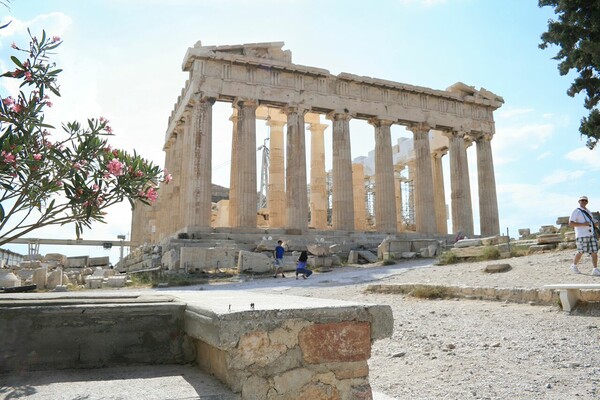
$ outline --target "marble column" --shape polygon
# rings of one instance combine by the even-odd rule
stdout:
[[[447,219],[445,197],[445,192],[443,176],[443,172],[442,157],[447,153],[447,149],[440,149],[432,152],[432,162],[433,176],[434,194],[435,214],[436,220],[437,232],[444,235],[448,233],[447,226]]]
[[[375,211],[376,231],[381,232],[393,233],[397,231],[396,220],[396,213],[395,191],[391,137],[391,121],[377,119],[373,119],[369,121],[375,128]]]
[[[286,186],[287,216],[286,224],[287,228],[294,231],[305,232],[308,228],[308,201],[306,171],[306,154],[304,116],[307,110],[296,106],[289,106],[284,111],[287,116],[287,148],[286,155],[287,159],[286,172]]]
[[[191,173],[187,182],[190,189],[189,193],[188,224],[189,226],[201,228],[211,228],[211,200],[212,194],[211,185],[212,169],[211,165],[212,159],[212,109],[215,99],[211,98],[201,98],[193,106],[190,137],[191,143],[190,149],[193,155],[191,166]]]
[[[173,193],[173,200],[171,203],[174,213],[170,220],[170,227],[169,234],[172,234],[183,227],[182,220],[182,210],[180,206],[181,202],[182,184],[182,175],[183,167],[182,163],[183,159],[184,137],[182,128],[175,129],[174,156],[175,161],[173,164],[172,169],[167,170],[172,175],[173,179],[170,185],[173,185],[172,189]]]
[[[352,164],[353,199],[354,205],[354,229],[358,231],[367,231],[367,219],[366,200],[365,183],[364,168],[363,164]]]
[[[191,151],[191,140],[190,142],[191,132],[192,109],[190,105],[185,113],[181,122],[181,126],[179,131],[178,138],[181,142],[181,173],[179,178],[180,186],[180,199],[179,203],[180,215],[178,230],[183,229],[188,225],[188,204],[190,197],[189,186],[187,183],[189,178],[192,162]]]
[[[354,203],[352,169],[351,148],[349,122],[352,117],[346,113],[330,113],[327,118],[332,121],[332,158],[333,174],[332,178],[333,182],[332,197],[332,226],[334,230],[354,230]]]
[[[434,199],[433,176],[430,150],[429,133],[430,127],[426,124],[417,124],[406,129],[413,131],[415,160],[415,177],[414,182],[415,200],[414,198],[416,231],[422,233],[435,233],[437,230],[435,214],[436,215]]]
[[[327,209],[328,205],[326,179],[325,160],[324,132],[328,125],[324,124],[310,123],[308,128],[311,132],[311,157],[310,180],[310,213],[311,217],[310,226],[321,231],[327,228]]]
[[[395,191],[397,214],[396,223],[398,232],[405,231],[405,225],[403,217],[402,208],[403,210],[402,201],[402,187],[401,170],[404,168],[400,166],[394,166],[394,177]]]
[[[492,134],[482,134],[476,140],[479,197],[480,229],[482,237],[497,235],[500,234],[499,218],[495,179],[491,144]]]
[[[286,214],[285,201],[285,181],[284,148],[283,127],[286,122],[269,119],[266,124],[270,127],[270,151],[269,155],[270,159],[269,166],[269,193],[268,197],[269,221],[270,228],[281,228],[285,226]]]
[[[234,220],[230,222],[233,227],[256,227],[257,203],[258,199],[257,194],[256,141],[256,115],[257,101],[248,100],[238,100],[234,105],[238,111],[238,116],[235,143],[236,148],[235,185],[236,189],[234,202],[236,211]]]
[[[469,175],[467,154],[466,150],[467,144],[465,141],[465,132],[448,132],[449,144],[450,167],[451,177],[451,208],[453,233],[457,234],[459,233],[470,238],[473,237],[473,216],[471,199]]]
[[[238,149],[238,110],[233,106],[233,112],[230,120],[232,123],[232,136],[230,174],[230,182],[228,210],[228,226],[233,227],[233,221],[238,221],[238,210],[237,206],[238,202],[237,195],[237,189],[238,157],[239,154]]]

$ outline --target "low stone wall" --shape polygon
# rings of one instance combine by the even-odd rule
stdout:
[[[60,298],[43,294],[28,294],[12,299],[0,298],[0,373],[12,373],[20,371],[77,368],[95,368],[118,365],[145,364],[177,364],[193,362],[194,355],[190,340],[183,333],[185,304],[165,297],[120,296],[115,298],[67,297]]]
[[[390,306],[362,305],[345,302],[291,296],[263,295],[252,293],[233,296],[228,292],[205,292],[206,300],[199,303],[187,303],[185,332],[195,340],[199,365],[216,376],[245,399],[371,399],[371,390],[368,379],[368,360],[371,353],[371,345],[374,340],[391,336],[393,329],[393,318]]]
[[[434,293],[438,293],[446,297],[465,298],[484,300],[508,301],[518,303],[530,303],[542,305],[555,305],[559,304],[559,292],[554,290],[547,289],[511,288],[451,286],[419,284],[377,284],[369,285],[366,290],[372,293],[397,294],[409,294],[419,288]],[[600,302],[600,291],[596,290],[582,290],[580,297],[582,301],[589,302]]]

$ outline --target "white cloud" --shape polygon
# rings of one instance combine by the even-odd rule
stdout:
[[[579,170],[575,171],[555,170],[548,176],[543,179],[541,183],[548,185],[552,185],[559,184],[576,180],[585,175],[585,171]]]
[[[591,150],[586,147],[582,147],[568,152],[564,157],[569,160],[577,163],[581,165],[582,167],[585,166],[595,170],[600,169],[600,156],[596,150]]]
[[[530,108],[502,108],[494,113],[497,120],[500,119],[509,119],[518,116],[526,115],[532,113],[534,110]]]
[[[530,123],[532,124],[515,125],[517,126],[498,127],[495,135],[494,136],[494,149],[498,151],[509,149],[511,153],[515,151],[515,146],[518,145],[518,146],[530,149],[537,149],[543,146],[552,135],[554,131],[554,124],[548,124]]]
[[[545,158],[550,157],[552,154],[552,152],[548,151],[545,152],[539,155],[536,159],[537,160],[541,160]]]

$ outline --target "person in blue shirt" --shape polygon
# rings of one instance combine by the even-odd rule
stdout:
[[[299,257],[297,262],[296,273],[296,280],[300,274],[305,279],[310,276],[313,272],[310,270],[306,268],[307,264],[308,256],[306,251],[302,251]]]
[[[283,257],[285,250],[283,246],[282,245],[282,240],[278,240],[277,245],[275,249],[275,260],[274,264],[275,268],[275,273],[273,277],[273,278],[277,278],[277,274],[281,273],[282,278],[286,278],[283,272]]]

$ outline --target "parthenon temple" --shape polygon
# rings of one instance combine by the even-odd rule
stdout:
[[[182,66],[189,76],[169,118],[164,147],[166,169],[175,177],[169,185],[161,184],[159,201],[154,205],[134,208],[131,241],[155,243],[172,236],[208,232],[221,226],[239,232],[256,232],[262,228],[279,229],[288,234],[302,234],[311,229],[326,231],[371,231],[392,234],[408,230],[428,235],[475,234],[467,148],[475,142],[480,235],[488,236],[500,234],[495,178],[491,144],[495,131],[493,112],[503,104],[503,98],[483,88],[477,89],[459,82],[443,91],[346,73],[334,75],[327,70],[292,63],[291,51],[283,49],[283,42],[219,46],[204,46],[199,42],[187,50]],[[214,206],[212,178],[213,134],[232,135],[231,154],[218,155],[219,159],[231,159],[230,189],[226,200]],[[353,118],[372,124],[375,145],[372,160],[352,163],[350,123]],[[265,120],[269,131],[269,165],[263,172],[257,166],[257,120]],[[231,132],[213,132],[213,106],[217,102],[231,103]],[[397,145],[392,144],[391,128],[398,124],[413,134],[411,140],[399,140]],[[332,170],[325,170],[325,135],[331,126]],[[449,154],[450,188],[444,188],[442,157]],[[406,170],[411,189],[409,194],[401,190],[400,173]],[[305,136],[307,126],[310,133],[310,175],[307,180],[307,148]],[[268,182],[265,202],[260,209],[259,176],[261,183]],[[372,172],[370,193],[364,183],[366,170]],[[446,190],[450,190],[450,206],[446,207]],[[410,206],[410,218],[402,212]],[[450,218],[452,233],[447,227]],[[365,199],[372,198],[371,207]],[[368,224],[367,214],[373,214]]]

